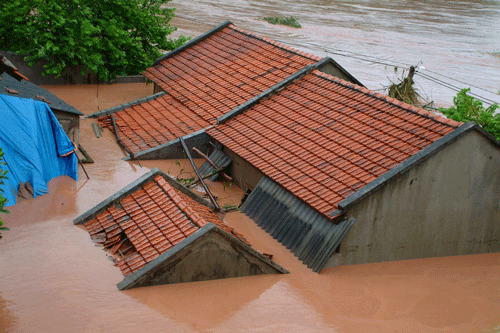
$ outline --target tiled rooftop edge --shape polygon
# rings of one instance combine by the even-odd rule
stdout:
[[[185,187],[174,179],[157,168],[154,169],[145,174],[123,188],[73,220],[73,225],[82,224],[86,221],[93,218],[107,209],[117,200],[123,197],[127,196],[141,188],[143,184],[154,180],[155,177],[159,175],[163,177],[170,185],[188,196],[197,202],[214,210],[212,205],[206,200]]]
[[[231,24],[230,28],[246,35],[260,40],[286,51],[291,52],[300,56],[317,61],[318,61],[322,58],[317,56],[304,52],[281,43],[260,35],[253,32],[247,31],[236,26],[232,24]]]
[[[56,96],[46,89],[35,84],[27,80],[18,81],[7,73],[2,73],[0,76],[0,93],[5,95],[34,100],[37,101],[46,102],[37,97],[37,95],[45,97],[49,101],[53,104],[48,104],[50,109],[81,116],[85,115],[73,106]],[[2,88],[6,87],[18,91],[18,94],[4,93],[8,91]]]
[[[221,24],[213,28],[205,33],[200,35],[193,39],[187,42],[183,45],[162,56],[155,60],[155,61],[152,66],[153,67],[155,66],[164,60],[169,58],[185,50],[186,49],[195,45],[211,36],[213,34],[223,29],[233,23],[229,22],[231,21],[226,21]]]
[[[464,124],[450,119],[439,116],[435,114],[430,111],[426,111],[418,108],[414,106],[390,97],[381,93],[377,93],[362,86],[357,85],[339,78],[330,75],[319,71],[317,72],[313,72],[313,74],[326,80],[340,84],[345,87],[362,93],[366,95],[388,103],[396,107],[398,107],[406,111],[435,121],[451,127],[457,127]]]
[[[275,263],[271,260],[252,248],[252,247],[230,234],[220,228],[212,223],[209,223],[188,237],[135,272],[129,275],[117,284],[118,290],[125,290],[133,287],[137,284],[141,282],[141,277],[148,277],[155,273],[156,268],[165,261],[168,260],[172,257],[181,252],[191,244],[206,236],[211,232],[215,232],[219,234],[237,245],[272,267],[284,274],[288,274],[289,271]]]
[[[477,130],[486,135],[491,139],[493,138],[487,135],[483,129],[478,125],[472,122],[468,122],[441,138],[431,144],[374,180],[343,200],[338,205],[339,209],[345,210],[355,203],[359,201],[382,186],[396,176],[405,172],[414,166],[421,163],[435,154],[456,140],[463,135],[473,130]],[[497,141],[493,139],[495,144],[500,145]],[[331,216],[339,211],[336,211],[329,216]]]
[[[158,151],[164,149],[171,147],[171,146],[180,145],[180,141],[179,138],[177,138],[170,141],[155,147],[144,150],[134,154],[133,158],[130,156],[124,157],[123,160],[127,160],[125,161],[136,159],[142,159],[140,158],[146,155],[153,154]],[[188,140],[196,137],[197,136],[201,136],[206,134],[206,130],[213,127],[214,126],[208,126],[208,127],[186,135],[182,137],[184,140]]]
[[[149,102],[165,95],[167,94],[164,92],[160,92],[155,94],[133,101],[114,107],[110,108],[90,114],[84,117],[84,119],[89,118],[98,118],[113,113],[124,110],[128,108],[132,107],[135,105],[140,105],[140,104]]]
[[[294,82],[312,72],[316,67],[312,64],[307,66],[283,80],[251,99],[230,111],[217,119],[217,124],[221,124],[241,114],[250,108],[254,106],[264,99],[268,97],[273,95]]]

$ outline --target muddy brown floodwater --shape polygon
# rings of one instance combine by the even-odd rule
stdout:
[[[85,166],[90,176],[88,181],[80,168],[78,183],[64,175],[49,182],[49,194],[10,207],[11,214],[3,217],[10,230],[0,242],[0,332],[315,332],[498,332],[500,323],[500,254],[477,255],[349,266],[326,269],[317,274],[308,269],[292,254],[240,212],[226,214],[226,222],[245,235],[257,250],[274,255],[274,261],[291,271],[290,275],[268,275],[133,289],[121,293],[115,286],[123,277],[101,248],[95,247],[84,227],[73,226],[72,220],[154,167],[175,175],[192,176],[187,160],[161,161],[125,162],[124,155],[112,134],[106,130],[102,138],[96,139],[91,128],[91,120],[83,120],[81,126],[81,143],[96,162]],[[143,84],[100,86],[99,100],[96,86],[47,87],[54,93],[86,113],[131,100],[151,93],[153,87]],[[223,204],[238,204],[243,193],[236,187],[228,188],[219,183],[210,185]]]
[[[416,89],[429,101],[435,101],[438,106],[447,106],[453,103],[453,97],[459,89],[471,87],[473,93],[484,98],[487,103],[495,102],[500,103],[498,93],[500,89],[500,0],[410,0],[392,1],[370,0],[346,0],[342,1],[314,0],[175,0],[166,6],[177,8],[174,24],[179,28],[177,33],[195,37],[228,19],[241,28],[249,30],[321,57],[327,55],[333,58],[371,90],[380,90],[401,78],[403,67],[420,64],[426,68],[419,71],[425,76],[415,75]],[[301,29],[269,24],[261,19],[268,16],[295,17],[303,25]]]

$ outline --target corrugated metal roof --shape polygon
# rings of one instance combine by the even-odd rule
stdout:
[[[251,218],[263,229],[285,246],[310,268],[315,272],[319,272],[323,268],[353,224],[355,219],[351,218],[336,224],[269,178],[263,177],[242,206],[241,211]]]
[[[208,156],[220,169],[228,167],[232,163],[232,159],[230,158],[224,153],[218,149],[214,149],[214,151]],[[199,172],[203,178],[204,177],[210,174],[216,170],[212,165],[206,162],[200,167]],[[213,176],[208,178],[210,181],[214,181],[218,178],[218,174],[214,174]]]

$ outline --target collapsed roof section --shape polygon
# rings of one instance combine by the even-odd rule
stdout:
[[[74,220],[74,224],[84,224],[93,241],[101,245],[118,258],[116,263],[125,277],[134,274],[132,278],[121,284],[119,289],[127,289],[138,284],[142,286],[163,283],[173,283],[271,273],[287,273],[285,270],[251,248],[245,238],[218,218],[217,214],[209,208],[210,204],[159,170],[154,169],[100,204]],[[200,261],[198,267],[192,267],[189,272],[172,277],[174,273],[164,269],[158,271],[158,267],[166,265],[173,270],[179,263],[178,256],[173,265],[170,261],[179,253],[183,253],[189,249],[190,262],[196,262],[196,258],[191,256],[193,251],[201,256],[209,255],[215,259],[212,266],[206,266]],[[205,230],[203,234],[215,228],[220,236],[210,238],[195,236],[200,229]],[[246,264],[240,262],[243,251],[251,260]],[[220,250],[228,246],[235,249],[235,254],[229,254],[228,250]],[[185,248],[195,246],[197,250]],[[203,246],[197,243],[203,239]]]
[[[460,123],[433,114],[321,72],[312,68],[306,68],[295,75],[295,81],[269,92],[267,98],[248,103],[248,107],[237,108],[219,119],[220,124],[207,130],[207,134],[240,156],[303,201],[325,216],[333,219],[339,215],[338,203],[432,143],[454,130]]]
[[[158,59],[154,65],[146,70],[144,75],[162,88],[165,92],[118,107],[106,110],[88,116],[98,117],[103,126],[116,132],[122,143],[130,153],[137,154],[149,148],[157,147],[183,135],[189,134],[216,123],[218,118],[308,65],[315,63],[322,58],[305,53],[239,28],[228,22],[226,22]]]

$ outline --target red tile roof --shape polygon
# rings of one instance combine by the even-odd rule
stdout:
[[[134,153],[157,146],[179,136],[194,132],[216,122],[217,118],[269,88],[307,65],[315,63],[322,58],[307,54],[253,33],[245,31],[231,24],[215,33],[204,40],[195,44],[147,69],[143,74],[160,86],[168,94],[155,100],[114,113],[120,138],[128,149]],[[109,117],[104,117],[99,119],[105,127],[114,130]]]
[[[225,123],[207,130],[208,134],[243,158],[298,197],[326,216],[337,210],[339,202],[430,144],[452,131],[461,124],[433,114],[315,70],[288,87]]]
[[[123,198],[119,199],[117,203],[84,224],[95,242],[101,243],[114,254],[123,254],[116,264],[126,276],[136,271],[183,240],[208,223],[212,223],[246,242],[244,238],[223,222],[207,207],[198,203],[188,196],[172,187],[162,176],[156,176],[153,180],[146,183],[138,190]]]

